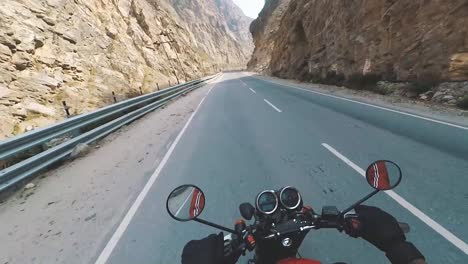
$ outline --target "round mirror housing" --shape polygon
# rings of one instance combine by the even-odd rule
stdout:
[[[179,221],[189,221],[194,219],[199,216],[202,212],[204,208],[205,204],[205,198],[204,194],[201,189],[194,185],[183,185],[174,189],[169,195],[167,199],[166,206],[168,212],[171,217]]]
[[[381,191],[390,190],[396,187],[400,183],[402,176],[401,170],[399,166],[395,163],[391,161],[385,160],[374,161],[367,169],[366,172],[366,178],[369,185],[375,189]]]

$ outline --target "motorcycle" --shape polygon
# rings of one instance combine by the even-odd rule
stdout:
[[[183,185],[176,188],[169,195],[166,204],[169,215],[177,221],[195,221],[230,233],[225,238],[225,251],[237,251],[244,255],[248,251],[255,251],[254,257],[247,262],[251,264],[299,264],[320,264],[320,261],[301,258],[297,251],[306,236],[311,230],[330,228],[336,229],[341,232],[348,226],[352,225],[354,230],[361,228],[358,216],[354,210],[355,207],[361,204],[379,192],[394,189],[401,181],[402,175],[401,170],[396,163],[386,160],[380,160],[371,164],[366,171],[366,179],[368,183],[374,190],[364,197],[340,212],[336,206],[324,206],[319,215],[309,206],[304,206],[300,192],[295,187],[287,186],[277,190],[264,190],[257,195],[255,201],[255,207],[249,203],[243,203],[239,206],[240,214],[244,218],[235,222],[234,230],[199,218],[205,206],[205,197],[203,191],[195,185]],[[409,224],[399,222],[400,227],[405,233],[409,232]],[[251,220],[254,219],[253,224],[247,225],[245,220]]]

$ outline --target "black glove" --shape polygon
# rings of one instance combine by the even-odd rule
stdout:
[[[386,253],[387,258],[394,264],[407,264],[413,260],[418,259],[424,259],[423,256],[412,243],[406,242],[406,238],[396,219],[391,215],[384,211],[376,207],[360,205],[355,208],[355,210],[358,216],[358,222],[347,222],[345,230],[348,234],[354,237],[361,237]]]
[[[183,250],[182,257],[182,264],[196,264],[200,263],[207,264],[234,264],[238,259],[241,255],[237,251],[229,249],[225,249],[225,247],[229,247],[232,245],[224,245],[224,237],[222,232],[217,235],[212,234],[207,237],[200,240],[192,240],[186,244]]]

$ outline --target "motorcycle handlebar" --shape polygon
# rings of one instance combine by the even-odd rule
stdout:
[[[335,228],[339,230],[343,230],[343,225],[336,221],[322,221],[320,220],[315,223],[310,221],[299,221],[294,219],[285,223],[275,226],[271,234],[264,237],[265,239],[269,239],[278,237],[289,233],[302,232],[314,229],[331,228]],[[410,233],[410,228],[409,224],[401,222],[397,222],[404,233]]]

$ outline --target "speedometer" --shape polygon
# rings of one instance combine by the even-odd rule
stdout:
[[[271,214],[275,212],[278,206],[278,198],[274,190],[265,190],[258,194],[256,200],[256,206],[258,211],[262,213],[267,215]]]
[[[297,209],[300,205],[302,200],[300,194],[297,189],[296,189],[292,187],[288,186],[283,188],[280,192],[280,201],[281,203],[286,209],[293,210]]]

